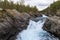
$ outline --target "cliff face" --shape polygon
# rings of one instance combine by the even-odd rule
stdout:
[[[27,26],[28,25],[28,22],[29,20],[32,16],[31,14],[28,14],[28,13],[21,13],[15,10],[5,9],[5,10],[2,10],[0,11],[0,40],[14,40],[15,39],[15,37],[17,35],[18,32],[22,31],[23,29],[26,29]],[[34,16],[34,15],[33,16]]]
[[[43,29],[51,33],[60,38],[60,17],[55,16],[51,16],[50,18],[49,16],[45,23]]]

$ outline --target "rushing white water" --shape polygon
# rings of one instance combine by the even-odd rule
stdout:
[[[44,16],[40,18],[42,18],[42,20],[40,20],[37,22],[30,20],[29,24],[26,30],[24,30],[17,35],[17,39],[15,40],[59,40],[59,39],[55,37],[52,35],[51,35],[47,32],[42,29],[44,23],[45,23],[47,16],[42,15]]]

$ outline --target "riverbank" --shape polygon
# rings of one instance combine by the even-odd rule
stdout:
[[[10,10],[12,9],[2,9],[4,10],[0,10],[0,40],[15,40],[16,39],[16,35],[23,30],[26,29],[29,23],[30,18],[31,19],[34,20],[34,18],[39,17],[42,15],[39,13],[30,13],[32,12],[28,13],[21,13],[14,9]],[[49,30],[44,29],[47,31]],[[51,18],[53,17],[51,16],[50,16]],[[53,22],[52,24],[54,24]],[[56,17],[55,16],[55,18],[56,18]],[[49,18],[49,20],[50,20],[50,19]],[[58,20],[59,20],[59,19],[58,18]],[[36,21],[36,20],[35,19],[35,21]],[[49,23],[50,23],[50,22],[49,21]],[[46,25],[47,25],[47,24],[46,23]],[[46,26],[45,25],[45,27],[46,27]],[[53,26],[52,25],[52,27],[53,27]],[[59,31],[58,30],[58,32],[59,32]]]
[[[49,32],[50,33],[55,35],[55,36],[60,38],[60,17],[56,16],[51,16],[50,18],[49,16],[45,23],[43,27],[43,29]]]
[[[37,14],[31,13],[21,13],[14,9],[10,10],[12,9],[3,9],[1,10],[0,11],[0,40],[15,40],[15,38],[18,33],[19,32],[27,28],[27,26],[30,18],[31,19],[32,19],[38,16],[39,16],[37,12]]]

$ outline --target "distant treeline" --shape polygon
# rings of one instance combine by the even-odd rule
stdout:
[[[60,1],[57,1],[52,4],[46,9],[40,12],[46,13],[44,14],[51,15],[49,14],[53,15],[57,15],[60,16]]]
[[[22,5],[17,2],[15,5],[12,0],[10,3],[8,0],[3,0],[5,1],[0,1],[0,8],[7,9],[15,9],[19,11],[20,12],[34,12],[34,13],[38,11],[36,7],[37,6],[31,7],[28,5],[29,6]]]

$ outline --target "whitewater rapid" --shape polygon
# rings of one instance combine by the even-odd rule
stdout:
[[[26,30],[24,30],[17,35],[17,39],[15,40],[60,40],[56,37],[53,36],[55,35],[52,35],[42,29],[43,26],[46,20],[47,16],[44,15],[40,18],[42,19],[36,22],[31,20],[30,19],[29,24]]]

